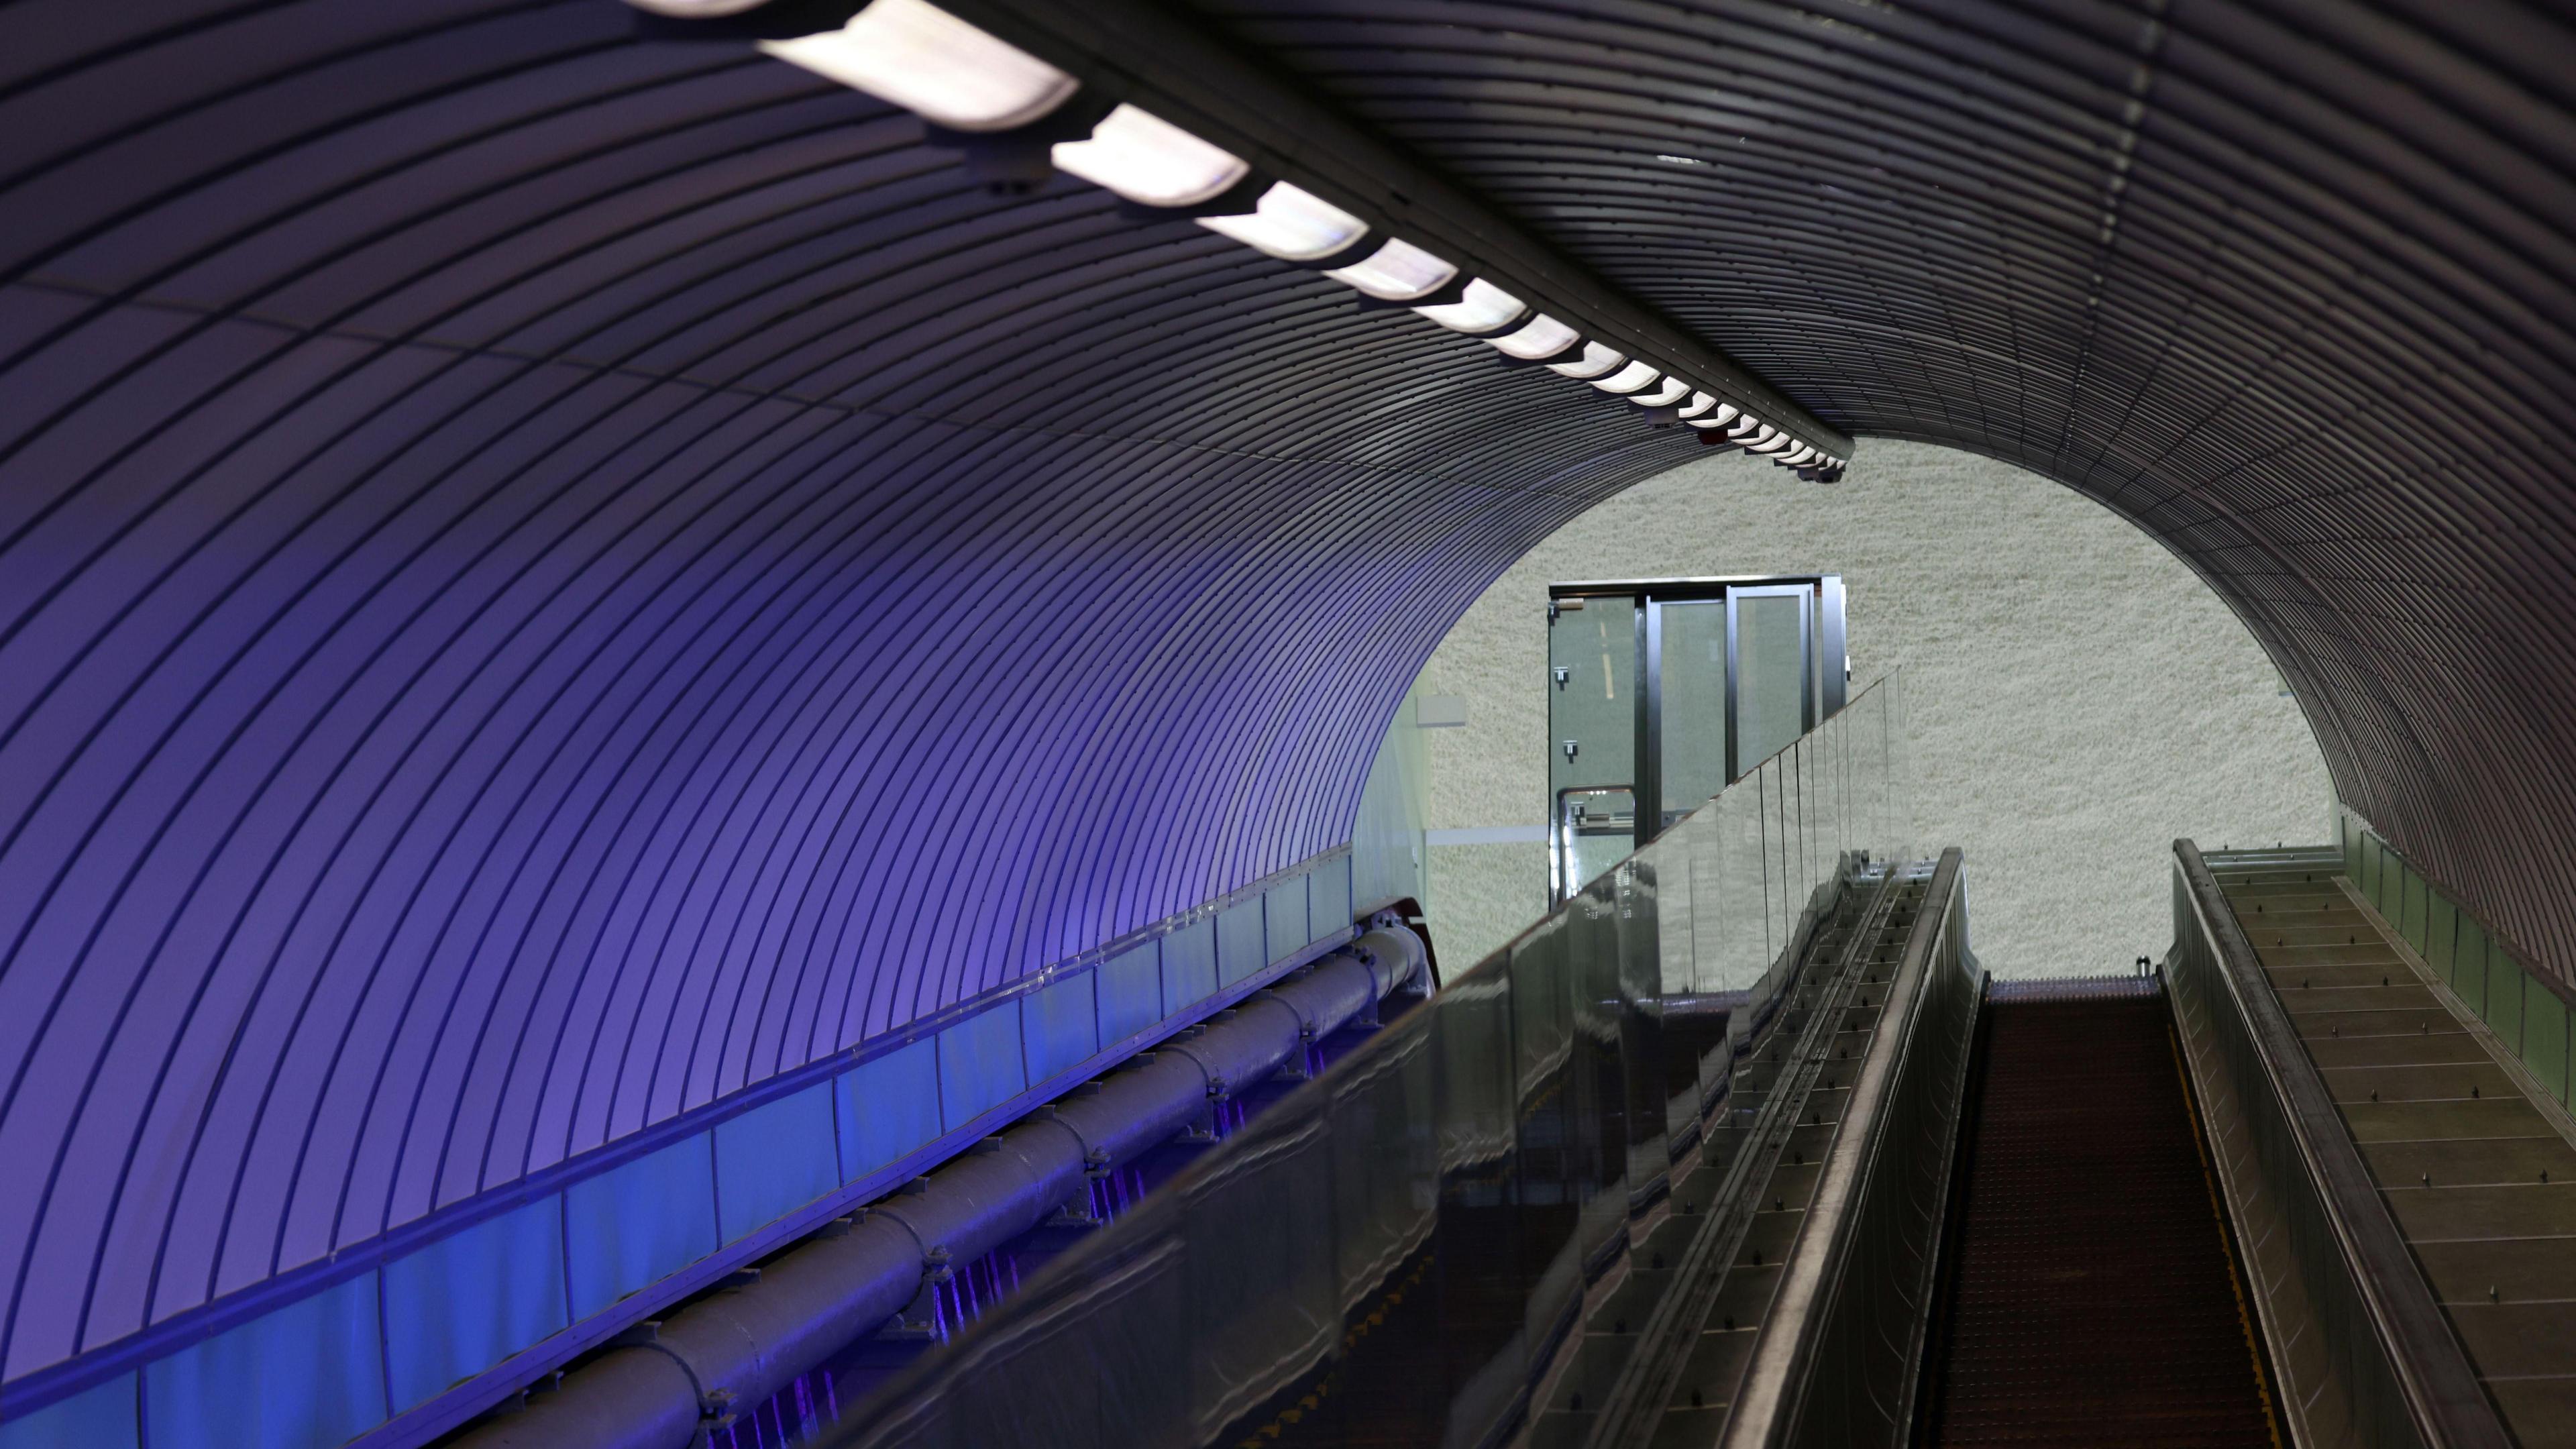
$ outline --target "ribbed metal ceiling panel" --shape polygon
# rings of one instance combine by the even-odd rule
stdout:
[[[1982,0],[1510,4],[1452,0],[1190,0],[1198,14],[1849,431],[1930,440],[1994,455],[2070,483],[2164,540],[2235,607],[2270,651],[2316,727],[2341,795],[2563,982],[2576,958],[2576,718],[2575,499],[2566,482],[2576,405],[2576,27],[2550,6],[2293,0],[2011,4]]]
[[[1532,372],[1181,222],[1140,223],[1080,184],[996,199],[883,105],[737,47],[638,42],[613,2],[17,0],[0,17],[0,1005],[0,1220],[10,1378],[353,1243],[1287,866],[1347,837],[1371,748],[1418,661],[1488,579],[1575,511],[1696,451],[1617,400]],[[2064,479],[2163,538],[2242,611],[2300,694],[2346,797],[2459,896],[2562,971],[2573,946],[2569,441],[2574,41],[2540,10],[2511,6],[1500,3],[1201,0],[1199,15],[1845,429],[1971,447]]]
[[[1522,371],[1183,222],[1140,224],[1082,185],[996,200],[881,104],[740,48],[635,43],[617,4],[27,4],[1,10],[0,584],[0,1160],[9,1375],[41,1367],[1149,923],[1345,841],[1373,747],[1412,669],[1484,582],[1569,515],[1693,448],[1587,389]]]

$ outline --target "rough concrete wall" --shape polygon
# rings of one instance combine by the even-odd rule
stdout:
[[[2183,564],[2130,524],[2072,491],[2000,462],[1927,445],[1869,441],[1838,488],[1810,485],[1740,456],[1718,457],[1670,471],[1595,508],[1545,541],[1482,596],[1436,650],[1416,689],[1467,699],[1467,725],[1430,731],[1433,828],[1538,824],[1545,816],[1545,585],[1554,580],[1839,570],[1848,580],[1853,688],[1904,665],[1917,777],[1915,806],[1924,852],[1955,843],[1966,851],[1974,949],[1997,975],[2038,976],[2122,971],[2137,954],[2160,955],[2169,939],[2168,851],[2175,835],[2233,844],[2326,838],[2331,786],[2309,728],[2247,630]],[[1544,908],[1545,861],[1540,845],[1436,846],[1431,899],[1445,959],[1471,960],[1498,946]]]

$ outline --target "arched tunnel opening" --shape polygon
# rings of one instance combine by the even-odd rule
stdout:
[[[990,1444],[2557,1443],[2576,1419],[2570,1022],[2576,1003],[2576,631],[2569,630],[2576,27],[2549,5],[2275,0],[1083,0],[14,0],[0,31],[0,1446]],[[1756,575],[1848,590],[1839,661],[1811,631],[1785,734],[1740,733],[1736,617],[1667,697],[1649,581],[1696,580],[1704,604]],[[1595,608],[1609,739],[1638,724],[1636,778],[1558,779],[1549,619],[1582,581],[1635,584],[1622,641]],[[1706,779],[1658,763],[1692,721],[1728,743]],[[1617,847],[1566,867],[1570,820]]]

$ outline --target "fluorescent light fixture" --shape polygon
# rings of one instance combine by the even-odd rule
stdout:
[[[874,0],[838,30],[759,44],[766,53],[910,110],[939,125],[962,131],[1002,131],[1041,119],[1074,94],[1079,85],[1074,78],[922,0]],[[704,7],[693,13],[722,14],[723,10]]]
[[[1520,299],[1479,278],[1470,280],[1465,286],[1463,299],[1457,303],[1417,307],[1413,309],[1420,315],[1445,327],[1464,332],[1482,332],[1504,325],[1523,313],[1525,305]]]
[[[1663,386],[1650,392],[1642,392],[1629,395],[1628,400],[1640,406],[1649,407],[1671,406],[1680,403],[1690,392],[1689,385],[1684,381],[1674,378],[1667,378]]]
[[[1366,228],[1360,219],[1289,183],[1279,181],[1262,194],[1254,212],[1242,215],[1199,218],[1199,224],[1281,260],[1309,261],[1333,255],[1355,242]]]
[[[1714,397],[1704,392],[1693,392],[1688,403],[1678,408],[1678,416],[1686,420],[1706,414],[1720,405]]]
[[[1243,178],[1250,170],[1247,162],[1135,106],[1121,103],[1104,118],[1086,140],[1055,143],[1051,155],[1056,167],[1140,204],[1152,206],[1185,206],[1212,199]]]
[[[1555,355],[1574,342],[1578,336],[1573,328],[1541,313],[1522,327],[1504,336],[1487,339],[1495,348],[1509,356],[1528,360]]]
[[[1579,358],[1569,362],[1547,364],[1549,370],[1570,378],[1586,380],[1603,376],[1616,370],[1627,361],[1625,355],[1594,341],[1587,341]]]
[[[1609,376],[1592,380],[1592,385],[1606,392],[1625,394],[1639,392],[1655,381],[1661,375],[1657,369],[1641,361],[1635,361]]]
[[[1328,275],[1380,300],[1406,301],[1427,295],[1452,281],[1458,268],[1400,239],[1390,238],[1374,253],[1353,265],[1327,271]]]

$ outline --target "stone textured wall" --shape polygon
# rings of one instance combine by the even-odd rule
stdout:
[[[2070,490],[2000,462],[1939,447],[1870,440],[1839,487],[1810,486],[1738,455],[1701,460],[1663,474],[1591,510],[1547,539],[1482,595],[1425,665],[1418,691],[1466,697],[1467,725],[1430,731],[1433,828],[1538,824],[1545,815],[1545,587],[1551,580],[1839,570],[1848,581],[1854,690],[1902,664],[1913,730],[1918,831],[1925,853],[1952,843],[1966,851],[1974,949],[1997,975],[2040,976],[2121,971],[2139,953],[2160,955],[2169,939],[2169,841],[2182,834],[2213,844],[2327,839],[2331,787],[2310,730],[2251,635],[2183,563],[2126,521]],[[1544,908],[1545,861],[1540,845],[1463,845],[1433,849],[1433,909],[1446,960],[1469,961],[1500,945]]]

